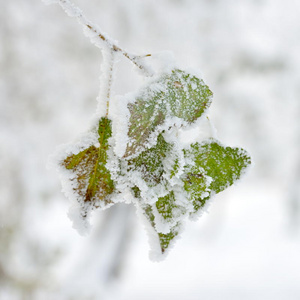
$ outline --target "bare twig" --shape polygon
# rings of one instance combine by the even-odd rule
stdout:
[[[104,45],[115,52],[119,52],[127,58],[141,70],[143,71],[145,76],[153,76],[153,71],[146,64],[141,62],[141,59],[151,56],[151,54],[147,54],[142,56],[135,55],[128,52],[118,46],[116,42],[106,35],[102,33],[100,29],[94,24],[87,19],[81,10],[68,0],[57,0],[56,2],[62,7],[69,16],[75,17],[78,21],[84,28],[89,30],[92,35],[88,34],[93,43],[95,43],[97,47],[103,48]]]

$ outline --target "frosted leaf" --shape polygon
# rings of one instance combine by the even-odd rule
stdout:
[[[89,228],[87,218],[93,208],[106,208],[117,202],[134,203],[147,221],[147,228],[156,236],[151,248],[158,246],[159,255],[166,254],[181,232],[186,219],[201,211],[212,196],[228,187],[241,177],[251,160],[246,151],[239,148],[224,147],[217,141],[208,137],[213,136],[213,128],[204,116],[212,100],[212,93],[202,80],[191,74],[175,68],[175,64],[170,55],[160,54],[156,56],[160,72],[157,76],[152,78],[144,88],[137,92],[119,99],[122,103],[113,103],[111,89],[114,73],[115,53],[121,53],[142,70],[145,75],[153,75],[152,69],[145,65],[144,58],[150,55],[140,57],[126,52],[84,16],[81,10],[68,0],[43,0],[48,3],[59,3],[68,15],[76,18],[85,29],[86,34],[95,45],[103,50],[103,60],[101,82],[101,92],[98,98],[97,118],[101,118],[95,128],[89,132],[78,142],[61,152],[57,163],[61,173],[63,189],[68,197],[74,202],[70,215],[76,222],[82,220],[82,226],[78,227],[82,232]]]
[[[159,241],[160,249],[161,255],[162,253],[163,255],[170,245],[170,244],[179,233],[179,229],[181,224],[179,221],[176,225],[170,228],[169,232],[165,233],[159,232],[157,232],[157,236]],[[153,227],[154,229],[156,225],[155,222],[155,218],[153,212],[153,210],[151,206],[147,206],[144,210],[144,213],[147,219]]]
[[[97,132],[93,132],[94,142],[88,144],[84,147],[74,147],[75,151],[68,152],[67,156],[60,160],[60,167],[69,173],[67,179],[72,190],[72,196],[76,198],[79,206],[74,210],[76,219],[81,217],[84,221],[93,208],[106,208],[118,202],[133,203],[138,206],[148,224],[147,228],[157,237],[154,244],[160,248],[154,252],[166,255],[182,231],[184,222],[190,217],[201,211],[210,198],[235,182],[239,178],[250,163],[250,157],[243,149],[237,148],[223,147],[216,139],[206,139],[211,133],[210,126],[202,126],[206,118],[200,118],[210,104],[212,94],[203,81],[180,70],[174,70],[170,73],[161,75],[159,79],[155,80],[135,96],[135,100],[124,105],[124,109],[111,113],[112,121],[105,116],[99,120]],[[128,129],[120,134],[117,124],[121,124],[127,128],[126,119],[129,123]],[[126,155],[115,155],[121,153],[123,148]],[[126,145],[120,148],[120,142]],[[84,223],[82,227],[87,227],[88,223]],[[112,128],[116,131],[112,135]]]
[[[158,126],[164,124],[166,120],[172,118],[181,120],[181,124],[188,124],[193,122],[202,115],[204,111],[208,108],[211,102],[212,93],[202,80],[181,70],[175,69],[171,73],[162,75],[157,80],[151,83],[139,93],[134,102],[129,104],[130,117],[129,122],[128,136],[130,141],[126,150],[125,156],[134,155],[144,150],[146,144],[149,140],[151,133],[158,129]],[[163,129],[163,126],[161,126],[160,133]]]
[[[147,184],[150,187],[154,186],[160,183],[163,179],[164,169],[163,160],[171,149],[172,145],[166,142],[162,135],[159,135],[157,139],[157,144],[153,147],[141,153],[138,157],[128,160],[128,172],[133,171],[131,170],[137,171],[140,176]]]
[[[166,193],[163,195],[156,194],[156,200],[152,202],[144,196],[142,192],[146,188],[137,183],[133,190],[134,195],[138,199],[137,203],[141,206],[143,213],[155,232],[156,232],[162,255],[168,249],[169,245],[173,244],[185,219],[199,211],[213,195],[220,192],[238,180],[250,163],[250,158],[246,151],[240,148],[223,147],[218,141],[211,139],[205,141],[201,143],[195,143],[186,149],[181,150],[185,159],[184,164],[183,172],[179,172],[179,155],[173,154],[178,150],[170,144],[165,141],[161,133],[157,140],[157,144],[149,149],[144,151],[136,158],[130,160],[129,167],[130,170],[138,170],[138,175],[143,178],[146,184],[148,193],[160,184],[164,185]],[[166,157],[174,156],[171,168],[165,164]]]
[[[249,154],[244,150],[240,148],[223,147],[218,141],[211,139],[201,144],[199,143],[192,144],[189,149],[184,151],[186,158],[193,161],[194,165],[186,166],[186,174],[183,176],[184,188],[187,192],[194,206],[194,212],[198,211],[201,208],[212,193],[218,193],[222,191],[239,179],[247,167],[252,163]]]
[[[98,146],[92,145],[76,154],[71,154],[61,161],[61,165],[70,172],[69,179],[72,182],[73,192],[84,209],[95,206],[100,206],[102,207],[111,203],[111,197],[110,197],[114,190],[114,182],[112,181],[110,173],[106,167],[107,157],[107,151],[109,147],[108,140],[111,136],[111,121],[105,117],[100,119],[98,129],[98,138],[99,144]]]

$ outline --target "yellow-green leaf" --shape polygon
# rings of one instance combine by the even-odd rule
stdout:
[[[158,127],[159,125],[163,125],[166,119],[176,117],[184,122],[191,123],[198,119],[209,106],[212,99],[212,93],[202,80],[192,75],[181,70],[176,69],[168,74],[164,74],[158,79],[150,84],[139,93],[134,103],[129,104],[130,117],[128,134],[130,141],[126,150],[125,156],[134,155],[144,150],[150,136]]]
[[[210,197],[211,193],[219,193],[238,180],[245,170],[251,163],[251,159],[248,153],[244,149],[227,147],[222,146],[218,141],[212,139],[202,144],[196,143],[191,145],[189,149],[185,151],[185,157],[195,162],[194,165],[186,167],[186,173],[183,177],[184,187],[193,202],[195,210],[196,211],[205,204],[205,201]]]
[[[109,171],[106,167],[107,159],[107,151],[109,147],[108,140],[111,136],[111,121],[105,117],[100,119],[98,129],[98,134],[99,148],[93,145],[82,151],[77,154],[72,154],[63,160],[62,164],[67,170],[71,170],[74,174],[72,178],[74,193],[77,194],[79,200],[81,200],[85,203],[97,206],[102,206],[111,203],[110,195],[114,192],[114,184]]]

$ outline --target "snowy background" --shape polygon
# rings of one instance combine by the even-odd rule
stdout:
[[[149,261],[147,236],[133,209],[123,204],[93,215],[94,230],[89,237],[79,237],[67,216],[69,203],[62,193],[57,173],[46,169],[47,161],[58,145],[69,142],[89,127],[90,119],[96,108],[101,61],[100,51],[85,37],[79,24],[67,16],[58,5],[45,6],[41,1],[15,0],[2,2],[0,13],[0,261],[0,300],[34,299],[73,299],[148,300],[152,299],[263,300],[300,299],[300,112],[300,37],[300,1],[262,0],[229,1],[213,0],[92,0],[75,2],[85,11],[86,15],[125,48],[138,54],[154,53],[165,50],[172,51],[181,67],[199,69],[214,94],[209,116],[217,129],[219,139],[229,146],[241,146],[251,152],[255,165],[244,180],[215,197],[208,213],[196,222],[187,224],[185,232],[164,262],[156,263]],[[136,88],[140,80],[132,65],[124,59],[120,62],[113,88],[115,94],[126,93]]]

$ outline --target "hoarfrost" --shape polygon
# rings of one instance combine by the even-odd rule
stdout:
[[[104,52],[105,62],[101,69],[108,75],[101,77],[102,85],[98,99],[98,108],[92,131],[81,137],[78,142],[64,147],[59,152],[57,163],[62,179],[63,190],[73,204],[69,215],[81,235],[89,230],[89,217],[94,208],[105,209],[118,202],[134,203],[145,224],[151,245],[151,259],[160,260],[159,256],[165,257],[179,236],[186,219],[195,219],[204,211],[208,201],[215,193],[221,191],[240,176],[239,167],[235,166],[235,159],[246,155],[243,150],[226,148],[215,141],[216,132],[207,115],[207,109],[211,101],[211,93],[202,81],[183,71],[177,70],[161,74],[149,79],[139,91],[122,96],[112,96],[110,92],[113,73],[114,54],[108,48]],[[222,169],[227,156],[232,163],[232,170]],[[88,168],[93,169],[94,178],[89,177]],[[99,185],[94,181],[98,178],[104,181]],[[97,130],[95,121],[101,117]],[[96,177],[103,172],[104,178]],[[244,161],[239,161],[241,169]],[[97,190],[88,191],[95,186]]]
[[[150,257],[154,260],[161,260],[172,247],[182,231],[185,220],[200,214],[213,194],[219,192],[239,177],[243,162],[236,168],[234,159],[245,156],[245,152],[237,153],[214,143],[216,132],[207,115],[212,99],[212,93],[202,80],[197,77],[197,72],[188,72],[177,69],[173,55],[169,52],[162,52],[151,55],[138,56],[127,53],[97,27],[88,20],[81,11],[68,0],[58,0],[58,2],[70,16],[75,17],[83,26],[86,34],[94,44],[102,50],[103,60],[101,67],[100,90],[97,98],[98,106],[90,132],[84,135],[75,143],[64,146],[57,152],[54,164],[60,173],[63,191],[73,204],[68,215],[73,221],[73,225],[82,235],[90,230],[89,217],[95,208],[105,209],[116,203],[122,202],[135,204],[148,232],[151,249]],[[112,90],[114,67],[118,53],[122,54],[133,62],[147,76],[152,75],[138,91],[122,96],[114,96]],[[232,160],[232,170],[227,170],[222,163],[227,157]],[[156,75],[144,62],[145,57],[149,58],[156,70]],[[211,161],[211,157],[221,156],[221,160]]]

